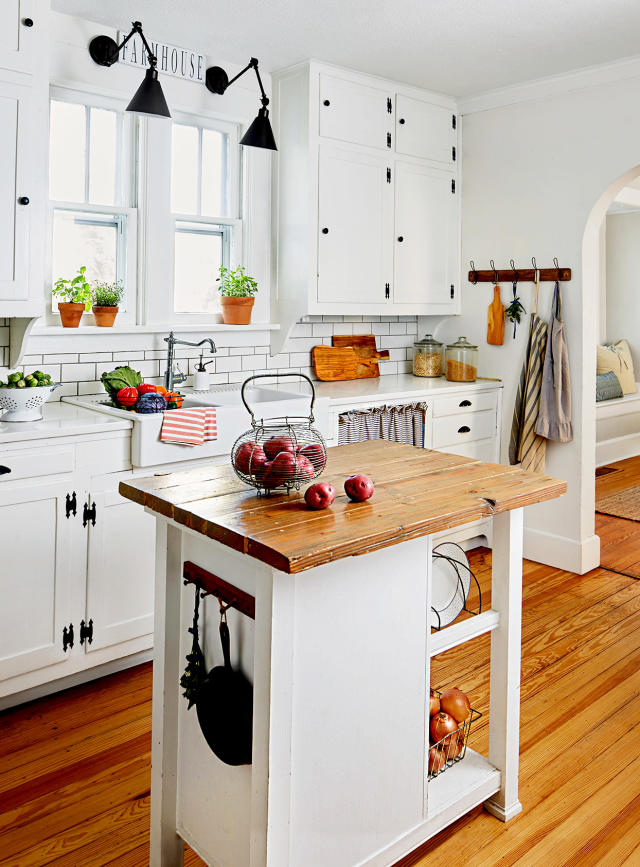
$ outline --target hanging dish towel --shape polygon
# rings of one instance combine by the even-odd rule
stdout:
[[[532,310],[527,348],[518,388],[513,418],[509,450],[509,464],[521,464],[522,469],[537,472],[543,472],[545,467],[546,440],[535,433],[539,410],[543,368],[546,347],[547,325],[537,316],[538,294],[539,287],[538,278],[538,270],[535,275]]]
[[[548,333],[547,346],[543,372],[539,414],[535,429],[537,435],[562,443],[570,442],[573,438],[571,415],[571,402],[568,351],[562,316],[562,304],[560,284],[556,282],[553,296],[551,321]]]
[[[160,436],[161,442],[189,445],[200,445],[207,441],[217,440],[217,419],[216,408],[207,407],[203,408],[172,410],[165,412]]]

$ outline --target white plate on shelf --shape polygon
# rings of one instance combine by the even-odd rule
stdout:
[[[454,543],[442,543],[434,548],[432,559],[432,594],[430,620],[432,628],[444,627],[452,623],[459,615],[463,609],[470,590],[470,574],[468,560],[463,550]]]

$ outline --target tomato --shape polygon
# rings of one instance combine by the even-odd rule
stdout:
[[[180,408],[183,403],[183,395],[178,392],[172,392],[165,395],[165,399],[168,401],[170,408]],[[170,406],[173,404],[175,406]]]
[[[121,389],[117,393],[116,398],[119,404],[126,407],[133,406],[137,401],[139,393],[136,387],[126,387]]]
[[[163,385],[159,385],[154,388],[156,388],[156,392],[162,395],[162,396],[166,396],[168,393],[166,388]]]
[[[137,387],[138,393],[140,395],[148,393],[158,393],[158,387],[152,384],[143,383]]]

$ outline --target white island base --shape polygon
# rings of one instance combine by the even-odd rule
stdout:
[[[429,626],[431,536],[412,539],[359,556],[344,558],[290,575],[158,515],[153,718],[151,860],[153,867],[182,865],[183,840],[214,867],[388,867],[481,802],[503,822],[519,814],[518,779],[523,509],[516,509],[494,516],[492,609],[432,635]],[[199,729],[195,708],[189,710],[178,686],[191,640],[194,587],[182,585],[183,562],[191,561],[255,597],[255,622],[236,611],[229,610],[233,665],[240,665],[254,685],[253,764],[234,768],[223,763],[210,751]],[[465,758],[432,781],[427,783],[429,664],[430,656],[491,630],[490,743],[488,759],[468,749]],[[220,663],[218,600],[208,596],[200,626],[208,668]]]

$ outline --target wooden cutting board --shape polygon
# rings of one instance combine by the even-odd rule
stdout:
[[[376,336],[372,334],[366,334],[362,335],[334,335],[332,338],[332,343],[334,347],[352,347],[359,359],[366,359],[358,365],[357,378],[368,378],[380,376],[377,361],[389,359],[389,350],[378,350],[376,344]]]
[[[312,357],[314,373],[320,381],[331,381],[350,380],[360,378],[358,374],[359,368],[375,365],[377,369],[377,362],[364,359],[360,359],[352,347],[337,348],[324,345],[319,345],[312,348]],[[377,375],[374,373],[367,376]]]
[[[487,342],[491,345],[504,345],[505,318],[505,308],[501,301],[500,294],[500,285],[494,286],[494,298],[488,309],[488,321]]]

